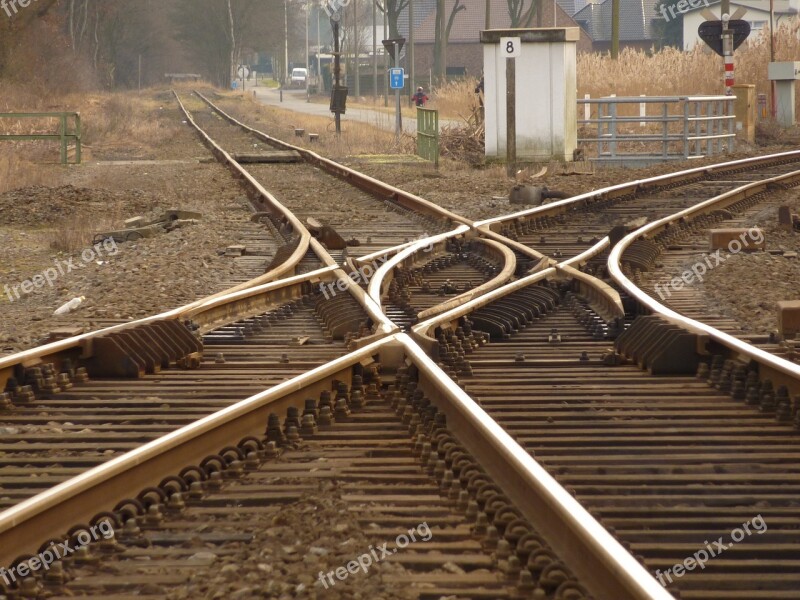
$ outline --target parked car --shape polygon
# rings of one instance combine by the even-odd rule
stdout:
[[[307,82],[308,74],[308,70],[305,68],[293,68],[291,75],[291,79],[290,83],[292,87],[305,87]]]

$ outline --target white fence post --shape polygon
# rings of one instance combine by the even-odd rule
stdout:
[[[639,105],[640,113],[640,117],[643,118],[646,116],[646,103],[642,101]],[[645,121],[641,121],[640,124],[641,127],[645,127],[646,123]],[[641,94],[640,97],[644,98],[647,95]]]

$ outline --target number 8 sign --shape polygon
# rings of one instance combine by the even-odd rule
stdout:
[[[501,54],[506,58],[515,58],[521,56],[521,38],[517,37],[500,37],[500,44]]]

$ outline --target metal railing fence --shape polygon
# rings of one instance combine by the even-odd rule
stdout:
[[[583,107],[583,119],[578,119],[579,131],[578,142],[587,150],[594,148],[594,153],[586,152],[588,158],[602,162],[651,162],[709,156],[733,151],[735,146],[734,96],[616,97],[612,96],[594,99],[578,99],[578,105]]]

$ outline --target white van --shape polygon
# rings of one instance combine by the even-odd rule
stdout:
[[[291,75],[291,83],[290,81],[292,87],[305,87],[307,81],[308,75],[308,70],[305,68],[293,68]]]

